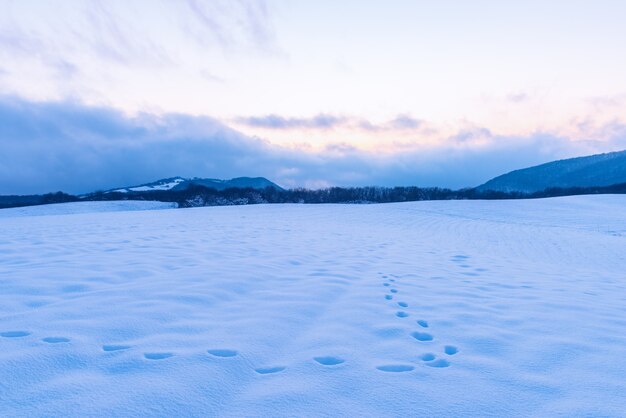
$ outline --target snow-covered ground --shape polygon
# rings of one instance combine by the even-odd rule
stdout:
[[[64,215],[82,213],[105,212],[128,211],[139,211],[174,208],[178,205],[175,203],[162,202],[154,201],[112,201],[108,202],[89,201],[85,202],[77,202],[54,204],[24,207],[0,209],[0,218],[10,218],[24,216]]]
[[[0,416],[405,416],[626,416],[626,196],[583,196],[553,199],[514,201],[456,201],[369,205],[270,205],[141,211],[76,213],[62,216],[62,204],[44,216],[42,207],[0,212],[0,230]]]
[[[133,191],[137,192],[144,191],[170,190],[181,183],[185,182],[186,180],[182,178],[176,178],[172,180],[165,182],[159,182],[148,184],[149,185],[138,186],[113,190],[115,192],[128,193],[129,191]]]

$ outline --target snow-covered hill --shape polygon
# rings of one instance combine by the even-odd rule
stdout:
[[[119,192],[123,193],[170,190],[183,190],[193,185],[200,185],[212,188],[218,190],[222,190],[230,188],[249,188],[262,189],[268,187],[272,187],[280,190],[281,188],[274,183],[262,177],[240,177],[227,180],[203,178],[192,178],[172,177],[141,185],[111,190],[108,192]]]
[[[149,201],[98,201],[76,202],[53,204],[0,209],[0,218],[9,218],[29,216],[66,215],[84,213],[100,213],[124,211],[141,211],[176,208],[178,204],[169,202]]]
[[[518,416],[625,416],[626,383],[626,277],[626,196],[605,195],[517,201],[441,201],[371,205],[270,205],[30,216],[4,216],[0,224],[0,416],[218,416],[222,417],[413,416],[495,417]]]
[[[481,191],[489,190],[507,192],[521,192],[532,193],[555,187],[563,188],[580,187],[611,186],[615,184],[626,183],[626,151],[622,151],[556,161],[529,168],[514,171],[497,177],[476,188]]]

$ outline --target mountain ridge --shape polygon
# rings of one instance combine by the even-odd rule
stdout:
[[[509,172],[496,177],[477,187],[476,190],[482,192],[487,191],[533,193],[542,191],[551,188],[600,187],[609,186],[626,182],[626,150],[558,160]]]
[[[231,188],[245,188],[262,189],[269,187],[279,190],[285,190],[273,182],[263,177],[238,177],[230,179],[220,179],[193,177],[194,178],[187,178],[176,176],[138,185],[111,189],[103,193],[111,193],[115,192],[122,193],[142,192],[172,190],[173,191],[185,190],[194,185],[199,185],[215,189],[219,191]]]

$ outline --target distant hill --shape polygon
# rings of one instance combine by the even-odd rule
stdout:
[[[534,193],[550,188],[599,187],[609,186],[626,182],[626,151],[615,152],[561,160],[532,167],[513,171],[490,180],[477,188],[478,191],[488,191]]]
[[[181,177],[175,177],[171,178],[163,179],[153,182],[140,185],[114,189],[106,192],[118,192],[122,193],[141,192],[173,190],[174,191],[185,190],[193,185],[199,185],[218,190],[223,190],[231,188],[244,188],[263,189],[270,187],[279,190],[283,190],[280,186],[263,177],[240,177],[227,180],[204,178],[193,178],[189,179]]]
[[[4,208],[28,206],[41,205],[45,204],[73,202],[79,200],[78,197],[60,192],[51,193],[40,195],[10,195],[0,196],[0,208]]]

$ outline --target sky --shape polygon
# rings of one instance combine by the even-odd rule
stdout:
[[[77,193],[143,183],[170,176],[209,177],[264,176],[286,187],[325,187],[335,185],[410,185],[460,188],[476,186],[504,172],[557,159],[625,149],[626,139],[626,54],[622,53],[626,35],[626,1],[468,1],[268,0],[129,0],[119,1],[57,0],[0,0],[0,194],[36,193],[59,190]]]

